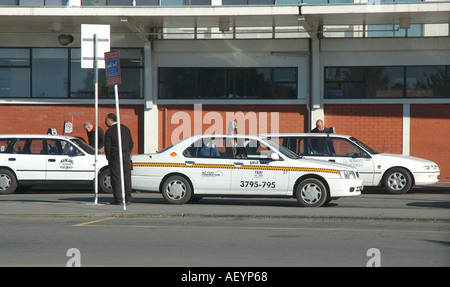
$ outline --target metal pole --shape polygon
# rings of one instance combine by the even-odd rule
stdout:
[[[117,121],[118,141],[119,156],[120,172],[121,185],[122,195],[123,210],[127,210],[126,209],[125,186],[124,181],[123,158],[122,148],[121,133],[120,119],[119,108],[118,87],[118,85],[114,85],[115,95],[116,109]]]
[[[98,163],[97,159],[98,155],[98,73],[97,52],[97,34],[94,34],[94,73],[95,105],[95,181],[94,185],[95,193],[95,204],[98,204]]]

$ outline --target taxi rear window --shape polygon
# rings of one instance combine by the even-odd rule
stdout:
[[[12,143],[16,140],[13,138],[4,138],[0,139],[0,153],[5,153],[10,152],[10,150],[12,146]]]

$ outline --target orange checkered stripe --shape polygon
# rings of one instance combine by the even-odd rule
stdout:
[[[313,172],[317,172],[338,174],[339,170],[334,169],[314,168],[290,167],[278,167],[263,165],[246,165],[240,166],[221,164],[193,164],[191,165],[183,163],[184,164],[174,163],[133,163],[133,167],[159,167],[194,168],[202,168],[225,169],[235,169],[258,170],[275,170],[282,171]]]

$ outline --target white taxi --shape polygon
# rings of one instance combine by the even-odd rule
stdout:
[[[365,186],[382,186],[389,192],[395,194],[402,194],[406,193],[415,185],[429,185],[439,182],[440,171],[438,165],[434,162],[425,159],[397,154],[379,153],[360,141],[353,137],[345,135],[321,133],[300,133],[298,134],[288,134],[266,135],[268,137],[291,150],[303,158],[309,158],[335,162],[352,166],[358,169]]]
[[[296,198],[300,206],[317,207],[339,197],[354,196],[360,195],[362,188],[362,182],[355,168],[341,164],[302,159],[294,153],[272,141],[262,139],[256,136],[236,135],[197,135],[186,139],[157,153],[136,155],[132,156],[133,167],[132,174],[132,188],[136,190],[160,192],[166,201],[173,204],[183,204],[192,199],[197,199],[208,196],[235,197],[285,197]]]
[[[54,184],[60,186],[63,184],[70,184],[73,186],[79,186],[84,184],[91,185],[95,179],[95,150],[78,138],[65,136],[51,135],[27,135],[0,135],[0,194],[5,194],[12,193],[16,191],[24,191],[28,188],[35,186],[43,185],[48,186]],[[99,167],[99,190],[105,192],[111,192],[108,164],[105,155],[98,155],[97,160]]]

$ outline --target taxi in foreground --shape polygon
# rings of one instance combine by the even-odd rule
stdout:
[[[63,184],[70,184],[77,187],[82,185],[91,186],[95,179],[95,153],[94,149],[79,139],[74,137],[62,136],[47,134],[48,135],[15,134],[13,135],[0,135],[0,194],[8,194],[17,191],[22,192],[34,186],[44,185],[47,187],[53,184],[60,186]],[[111,192],[110,178],[107,160],[104,155],[98,155],[97,160],[99,167],[99,190],[105,192]]]
[[[321,206],[332,200],[341,197],[361,195],[362,182],[355,168],[345,165],[314,160],[301,159],[294,153],[272,141],[262,139],[256,136],[240,135],[232,135],[197,135],[183,140],[157,153],[136,155],[132,156],[133,167],[132,174],[132,188],[136,190],[160,192],[166,201],[173,204],[180,204],[207,196],[236,197],[283,197],[296,198],[300,206],[311,207]]]
[[[389,192],[395,194],[402,194],[406,193],[415,185],[429,185],[439,182],[440,171],[438,165],[434,162],[425,159],[397,154],[379,153],[355,138],[350,136],[345,135],[321,133],[288,134],[266,135],[268,137],[291,150],[303,158],[309,158],[335,162],[352,166],[356,168],[364,182],[364,186],[382,186]]]

